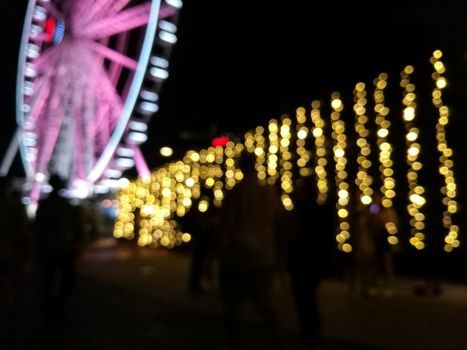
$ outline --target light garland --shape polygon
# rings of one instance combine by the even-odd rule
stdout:
[[[280,134],[280,145],[279,149],[281,157],[279,163],[281,167],[280,169],[281,183],[282,193],[281,197],[282,203],[285,209],[289,211],[293,210],[294,206],[293,202],[290,195],[293,191],[293,178],[292,169],[293,165],[292,160],[292,154],[289,150],[290,145],[291,141],[291,132],[292,120],[287,116],[283,116],[282,121],[279,132]]]
[[[267,171],[268,175],[267,182],[270,185],[274,185],[279,176],[278,167],[278,160],[279,162],[278,154],[280,146],[280,142],[278,134],[279,130],[278,123],[275,119],[270,119],[268,127],[269,133],[268,137],[269,141],[269,145],[267,155]]]
[[[320,102],[316,100],[312,102],[311,119],[313,123],[312,134],[315,140],[314,156],[315,160],[315,166],[314,170],[316,179],[316,183],[318,191],[318,195],[316,200],[318,204],[324,204],[327,198],[327,193],[329,189],[326,170],[327,160],[326,139],[324,131],[325,123],[320,114]]]
[[[460,246],[460,242],[458,239],[459,227],[452,222],[452,215],[456,213],[458,209],[456,200],[457,188],[454,175],[452,158],[453,152],[447,143],[446,126],[449,121],[449,111],[448,107],[444,105],[442,98],[442,90],[446,87],[447,83],[446,79],[443,75],[445,71],[445,67],[441,59],[443,53],[439,50],[435,50],[430,60],[435,70],[432,77],[435,82],[435,86],[432,93],[432,97],[433,105],[437,108],[439,116],[436,126],[436,130],[437,148],[440,154],[439,160],[440,164],[439,169],[439,173],[444,177],[444,184],[441,189],[441,192],[444,196],[442,202],[445,207],[442,220],[444,228],[448,231],[444,238],[444,251],[451,252],[456,248]]]
[[[338,92],[334,92],[331,97],[331,103],[332,111],[331,115],[332,127],[332,137],[334,141],[333,151],[334,153],[335,168],[336,172],[335,179],[338,198],[336,205],[339,226],[338,231],[339,232],[336,236],[336,240],[338,244],[338,249],[346,253],[350,253],[352,250],[352,246],[349,242],[350,236],[349,212],[348,208],[350,196],[349,193],[349,185],[346,180],[348,176],[346,169],[347,159],[345,155],[347,146],[345,131],[345,124],[340,115],[343,109],[343,104]]]
[[[379,148],[379,166],[380,176],[382,184],[380,188],[382,198],[381,203],[384,208],[391,208],[393,205],[393,199],[396,195],[395,188],[396,183],[395,182],[392,157],[393,146],[388,141],[391,123],[386,117],[389,113],[389,108],[385,106],[385,96],[384,92],[387,86],[388,75],[385,73],[381,73],[374,81],[375,92],[374,93],[374,101],[375,103],[374,110],[376,114],[375,122],[377,126],[377,144]],[[388,233],[387,241],[392,245],[398,244],[399,240],[397,236],[398,230],[396,223],[388,221],[384,224]]]
[[[169,163],[154,171],[149,177],[126,183],[116,196],[119,208],[114,227],[114,238],[136,239],[139,246],[164,247],[171,248],[191,240],[191,235],[181,231],[174,217],[181,217],[194,208],[201,213],[207,212],[213,205],[218,207],[222,205],[226,190],[231,190],[243,177],[243,172],[236,165],[236,160],[244,150],[255,154],[258,180],[264,184],[273,185],[280,179],[282,204],[286,210],[294,210],[291,194],[294,190],[295,173],[301,177],[314,176],[317,188],[317,204],[324,204],[328,197],[329,183],[326,168],[329,154],[326,143],[325,122],[321,115],[321,103],[316,100],[311,103],[311,122],[309,126],[305,107],[297,108],[294,120],[284,115],[280,121],[271,118],[266,128],[259,126],[245,134],[244,143],[231,141],[224,146],[212,147],[198,151],[188,151],[181,161]],[[407,172],[409,202],[407,208],[410,218],[411,231],[410,243],[419,250],[425,248],[425,216],[422,211],[426,201],[424,197],[425,188],[418,184],[418,171],[423,167],[418,158],[422,146],[418,143],[419,129],[415,126],[416,104],[415,86],[411,81],[413,66],[407,66],[401,74],[400,84],[403,89],[403,117],[407,150],[406,159],[409,168]],[[445,180],[441,192],[444,196],[442,202],[445,207],[443,214],[443,225],[447,230],[444,240],[444,250],[450,252],[461,244],[458,238],[459,228],[451,221],[458,208],[456,199],[457,189],[453,169],[452,150],[447,145],[445,128],[449,120],[449,110],[442,101],[442,91],[446,84],[441,51],[434,51],[431,61],[435,70],[432,76],[436,84],[431,95],[439,116],[436,128],[437,145],[439,153],[439,171]],[[335,181],[337,196],[338,231],[336,237],[338,249],[347,253],[352,251],[349,216],[351,211],[347,164],[347,139],[344,120],[340,117],[344,107],[339,92],[331,95],[331,119],[333,155],[335,163]],[[396,185],[392,157],[393,148],[388,139],[391,123],[388,119],[389,108],[385,104],[385,92],[388,76],[382,72],[374,81],[374,106],[382,200],[383,207],[391,209],[396,192]],[[361,203],[369,205],[374,197],[373,179],[369,174],[371,169],[367,101],[367,91],[364,83],[357,83],[353,92],[354,102],[355,130],[358,135],[358,171],[355,182],[361,193]],[[388,242],[395,245],[399,242],[397,223],[387,222]],[[313,135],[314,143],[311,151],[307,149],[309,134]],[[206,195],[204,191],[212,191],[212,196]]]
[[[373,191],[371,187],[373,180],[368,171],[372,164],[368,157],[371,152],[370,144],[367,140],[369,135],[369,131],[366,126],[368,119],[366,112],[366,107],[367,102],[366,95],[365,84],[359,81],[354,88],[354,109],[356,122],[355,123],[355,130],[358,135],[357,144],[359,148],[359,154],[357,158],[358,168],[357,176],[355,182],[359,189],[361,194],[360,200],[365,205],[369,205],[372,201]]]
[[[426,201],[423,195],[425,191],[424,187],[418,184],[418,172],[422,167],[422,163],[417,159],[421,150],[421,146],[417,141],[419,134],[419,129],[415,127],[414,120],[416,116],[416,102],[415,85],[410,80],[411,75],[415,69],[410,65],[405,67],[401,75],[401,80],[400,84],[403,89],[403,103],[404,107],[403,112],[403,118],[406,130],[407,159],[407,163],[409,167],[407,177],[409,188],[409,203],[407,207],[408,213],[411,217],[410,221],[411,229],[411,235],[410,242],[416,249],[420,250],[425,248],[425,235],[423,231],[425,228],[425,216],[421,210]]]
[[[309,129],[305,124],[307,120],[305,108],[299,107],[296,111],[296,118],[297,122],[296,131],[296,149],[297,159],[296,163],[299,170],[299,175],[302,177],[308,177],[312,175],[312,169],[307,166],[310,160],[311,156],[310,152],[306,149],[306,141],[308,137],[309,133]]]

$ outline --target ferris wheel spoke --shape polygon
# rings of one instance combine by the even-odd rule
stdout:
[[[50,15],[56,18],[61,18],[63,19],[65,17],[62,11],[61,11],[57,8],[53,2],[49,2],[48,7],[48,11],[49,15]]]
[[[76,28],[81,28],[89,25],[89,24],[106,16],[109,11],[113,8],[116,7],[115,0],[84,0],[75,2],[75,6],[76,10],[74,11],[73,20]],[[131,0],[123,0],[127,3]]]
[[[148,3],[144,3],[144,4],[133,7],[107,18],[102,19],[86,27],[77,34],[81,36],[89,37],[95,39],[99,39],[103,38],[124,32],[146,25],[149,20],[150,9],[151,5]]]
[[[50,91],[51,83],[50,79],[48,77],[43,79],[40,83],[36,93],[33,98],[29,103],[31,110],[31,119],[33,123],[36,123],[40,115],[40,113],[43,109],[46,102],[50,95]]]
[[[171,16],[175,15],[178,11],[177,9],[171,6],[163,6],[165,7],[161,7],[159,14],[159,19],[164,19]]]
[[[47,164],[50,160],[57,141],[63,119],[64,112],[64,108],[61,106],[59,106],[49,112],[55,116],[54,118],[48,118],[43,124],[40,130],[41,136],[41,146],[38,150],[38,153],[36,165],[36,172],[45,173]]]
[[[42,52],[40,56],[33,61],[35,67],[38,72],[43,72],[46,68],[53,67],[49,69],[55,69],[56,65],[52,63],[58,58],[59,50],[58,46],[54,46],[54,47],[49,48]]]
[[[74,140],[74,154],[76,170],[76,176],[79,178],[85,178],[85,173],[83,161],[83,141],[85,138],[85,136],[82,123],[77,122],[81,119],[79,117],[82,113],[82,105],[79,100],[85,97],[83,92],[83,95],[75,94],[73,98],[72,117],[73,127],[74,131],[72,136]],[[80,91],[86,91],[84,89]]]
[[[114,85],[110,80],[106,72],[103,69],[100,74],[100,82],[99,87],[95,87],[95,89],[99,89],[99,91],[102,91],[102,94],[98,95],[98,99],[97,103],[99,110],[96,118],[96,122],[93,127],[92,132],[95,136],[101,131],[106,129],[105,121],[108,120],[113,127],[116,123],[120,115],[123,108],[123,102],[121,98],[116,90]]]
[[[122,71],[122,66],[113,62],[112,61],[110,67],[109,65],[108,73],[110,80],[114,85],[117,84],[119,78]],[[115,50],[119,52],[125,52],[126,49],[128,45],[128,34],[130,33],[123,33],[120,37],[116,45]]]
[[[96,42],[89,41],[85,43],[101,56],[106,58],[115,63],[116,63],[133,71],[137,69],[138,62],[135,60],[125,55],[106,46]]]

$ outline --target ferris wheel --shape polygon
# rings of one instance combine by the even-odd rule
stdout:
[[[177,17],[182,4],[182,0],[29,0],[20,50],[17,83],[17,120],[18,130],[15,138],[28,181],[31,201],[38,201],[42,187],[50,174],[57,174],[68,181],[69,190],[77,196],[84,197],[98,188],[104,188],[119,178],[124,170],[136,166],[140,175],[148,175],[149,171],[139,148],[146,139],[147,121],[158,109],[159,91],[168,74],[170,52],[177,39]]]

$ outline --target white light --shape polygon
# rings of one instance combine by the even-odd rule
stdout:
[[[161,31],[159,34],[159,38],[162,40],[167,42],[171,44],[175,44],[177,42],[177,38],[175,34],[164,31]]]
[[[39,48],[37,45],[29,43],[27,47],[27,51],[26,54],[28,58],[35,59],[39,57],[40,53]]]
[[[41,182],[45,180],[45,174],[39,172],[37,173],[36,173],[34,177],[36,181]]]
[[[53,189],[53,187],[51,185],[47,184],[43,184],[41,188],[41,191],[44,193],[51,193]]]
[[[173,152],[173,149],[169,147],[165,146],[160,149],[160,154],[165,157],[169,157],[172,156]]]
[[[109,192],[109,187],[107,186],[101,185],[99,184],[94,186],[94,193],[100,194],[104,194]]]
[[[34,95],[33,94],[34,92],[33,83],[29,81],[25,81],[24,84],[23,89],[23,93],[28,96]]]
[[[101,189],[106,188],[108,189],[113,188],[119,188],[119,184],[118,180],[114,179],[106,179],[102,181],[100,185],[102,186]],[[100,193],[104,193],[106,192],[102,192]]]
[[[70,191],[70,195],[75,198],[86,198],[89,194],[88,186],[87,185],[85,181],[80,180],[76,180],[74,183],[74,188]]]
[[[105,171],[105,175],[108,177],[113,178],[120,178],[122,174],[122,172],[120,170],[116,169],[108,169]]]
[[[35,38],[40,34],[44,31],[43,30],[40,26],[34,24],[30,26],[32,27],[31,28],[30,33],[31,38]]]
[[[159,97],[160,96],[156,93],[148,90],[142,90],[141,94],[140,95],[143,99],[149,101],[154,102],[158,101]]]
[[[166,0],[166,3],[171,6],[176,8],[179,9],[181,8],[183,4],[181,0]]]
[[[150,59],[150,63],[154,66],[156,66],[162,68],[168,68],[169,66],[169,61],[166,59],[156,56],[152,56]]]
[[[46,19],[47,13],[46,9],[40,6],[36,6],[34,10],[33,16],[34,18],[35,19],[39,21],[43,21]]]
[[[134,166],[134,161],[133,159],[125,158],[119,158],[116,160],[117,166],[118,166],[122,168],[130,168]]]
[[[121,178],[118,180],[119,186],[119,187],[123,189],[128,187],[129,183],[129,180],[126,178]]]
[[[159,108],[158,104],[152,102],[142,101],[139,106],[143,113],[151,113],[149,114],[155,113],[157,112]]]
[[[177,30],[177,29],[176,25],[170,22],[163,20],[161,20],[159,26],[161,29],[171,33],[175,33]]]
[[[147,135],[143,133],[137,132],[130,132],[128,135],[128,139],[134,143],[142,143],[146,141],[147,139]]]
[[[24,137],[23,141],[24,145],[28,147],[32,147],[36,146],[37,143],[35,138],[28,137]]]
[[[141,132],[145,132],[147,131],[147,127],[146,123],[135,121],[131,121],[129,125],[130,128],[135,131]]]
[[[31,106],[27,104],[23,104],[22,109],[23,112],[25,113],[29,113],[31,110]]]
[[[130,157],[130,158],[134,156],[134,152],[133,149],[124,147],[121,147],[117,149],[117,155],[124,157]]]
[[[152,67],[149,72],[153,77],[161,79],[167,79],[169,74],[167,70],[155,67]]]

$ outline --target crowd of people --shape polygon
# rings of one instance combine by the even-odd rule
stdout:
[[[245,179],[228,193],[221,209],[213,209],[198,217],[197,225],[193,226],[192,259],[188,290],[195,295],[202,293],[206,281],[212,286],[216,285],[222,302],[228,346],[235,348],[241,340],[241,306],[248,301],[252,304],[263,321],[265,332],[278,350],[287,348],[286,340],[278,323],[277,311],[273,299],[275,286],[279,278],[289,288],[294,301],[300,340],[306,349],[317,349],[321,343],[322,327],[318,293],[322,281],[339,270],[339,259],[336,259],[334,209],[329,206],[316,203],[316,190],[312,181],[298,180],[293,195],[295,210],[288,212],[283,209],[280,193],[276,187],[263,185],[258,182],[254,156],[245,152],[240,160]],[[41,316],[45,324],[67,319],[67,304],[70,298],[75,280],[77,260],[83,247],[86,222],[82,208],[74,205],[62,194],[65,184],[58,176],[53,175],[48,179],[53,191],[40,201],[34,219],[29,219],[19,193],[8,178],[0,178],[0,292],[2,324],[13,324],[16,292],[33,261],[40,277],[42,311]],[[398,225],[396,212],[382,206],[380,197],[375,196],[372,206],[364,206],[359,199],[359,193],[353,195],[351,223],[353,228],[352,242],[353,250],[344,262],[350,295],[354,297],[389,296],[394,283],[394,254],[387,240],[386,222]]]
[[[312,181],[301,180],[297,182],[293,197],[295,209],[289,212],[283,210],[280,194],[276,187],[263,185],[258,182],[254,156],[246,153],[239,160],[245,179],[227,194],[222,209],[204,217],[200,215],[200,225],[194,227],[193,237],[194,241],[189,287],[191,292],[198,295],[203,289],[203,279],[212,284],[213,264],[217,265],[219,290],[224,309],[225,327],[229,346],[235,347],[240,340],[240,318],[241,306],[248,301],[252,304],[263,321],[264,327],[277,349],[285,349],[286,345],[277,322],[278,316],[273,300],[274,288],[277,281],[285,278],[294,302],[300,340],[306,349],[317,349],[322,340],[322,324],[318,296],[319,287],[325,278],[343,274],[349,286],[349,294],[352,298],[363,297],[390,296],[395,279],[393,246],[389,245],[386,223],[390,222],[397,226],[398,220],[396,213],[392,208],[386,208],[381,205],[381,197],[376,195],[371,206],[362,205],[358,191],[353,195],[351,224],[353,228],[352,244],[353,250],[351,254],[336,255],[335,231],[336,225],[333,207],[328,204],[318,204],[316,190]]]
[[[9,339],[13,342],[19,327],[17,318],[20,310],[26,301],[22,299],[25,287],[33,279],[38,281],[39,302],[40,306],[39,315],[40,323],[46,327],[53,323],[59,323],[67,317],[67,305],[72,294],[75,279],[76,263],[84,242],[84,212],[81,206],[75,205],[63,194],[66,183],[55,174],[48,179],[53,191],[39,201],[36,214],[32,219],[27,214],[26,207],[22,202],[22,195],[20,190],[16,187],[11,178],[5,177],[0,177],[0,336],[3,344],[8,345]]]

